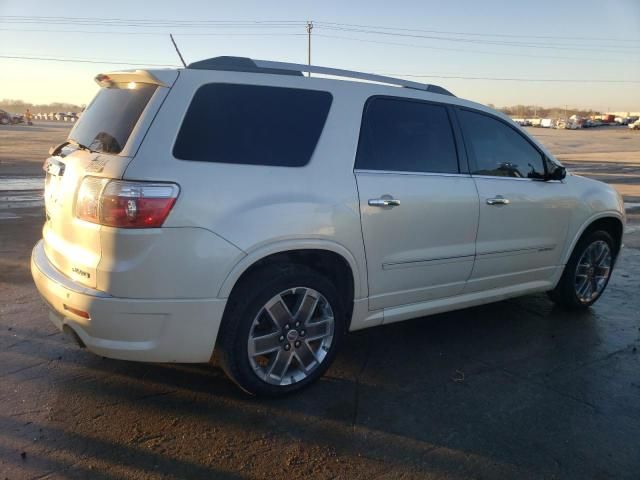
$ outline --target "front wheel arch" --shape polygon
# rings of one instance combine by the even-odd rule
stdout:
[[[592,218],[585,222],[582,227],[574,237],[570,246],[563,256],[562,264],[566,265],[579,242],[588,235],[593,232],[598,230],[602,230],[608,233],[613,238],[616,249],[615,254],[618,255],[622,246],[622,241],[624,226],[622,219],[618,215],[604,214],[596,218]]]

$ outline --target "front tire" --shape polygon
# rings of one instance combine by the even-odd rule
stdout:
[[[325,276],[305,266],[297,265],[280,266],[276,265],[251,274],[234,289],[224,316],[220,340],[220,359],[226,374],[244,390],[252,395],[275,396],[287,394],[305,387],[321,377],[334,359],[345,330],[345,320],[344,307],[334,286]]]
[[[561,278],[555,289],[551,291],[549,295],[554,302],[563,307],[570,309],[582,309],[590,307],[601,297],[609,281],[617,253],[617,248],[613,239],[610,234],[602,230],[597,230],[585,235],[577,244],[564,270]]]

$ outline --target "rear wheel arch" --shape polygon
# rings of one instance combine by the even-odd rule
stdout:
[[[228,298],[231,302],[235,293],[240,291],[249,278],[260,272],[271,269],[284,268],[291,265],[300,265],[310,268],[326,277],[334,284],[340,296],[347,319],[347,329],[350,324],[353,307],[353,300],[359,292],[355,260],[343,254],[326,248],[296,248],[277,251],[261,256],[250,255],[251,260],[246,257],[233,269],[223,284],[219,296],[223,298]]]

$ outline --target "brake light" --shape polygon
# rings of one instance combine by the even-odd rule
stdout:
[[[154,228],[161,227],[175,203],[180,189],[176,184],[166,183],[136,182],[113,180],[95,177],[86,177],[81,184],[77,197],[76,208],[76,216],[83,220],[107,226],[122,228]]]

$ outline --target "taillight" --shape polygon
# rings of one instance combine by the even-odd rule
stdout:
[[[166,183],[136,182],[113,180],[95,177],[86,177],[82,182],[78,193],[76,205],[76,214],[78,218],[103,225],[121,228],[152,228],[162,226],[175,202],[179,192],[179,188],[176,184]]]

